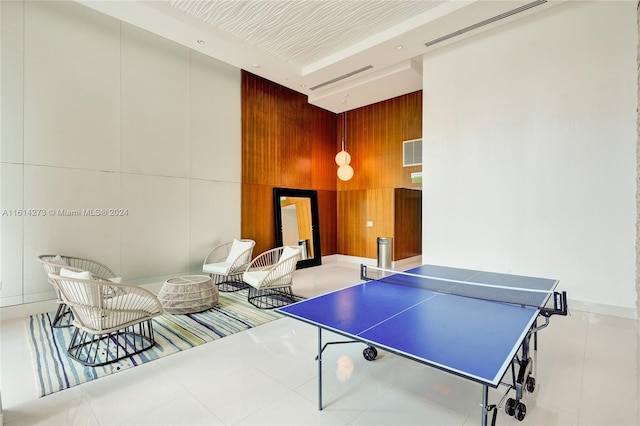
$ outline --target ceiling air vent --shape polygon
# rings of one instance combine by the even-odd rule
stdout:
[[[403,167],[416,166],[422,164],[422,139],[414,139],[414,140],[403,141]]]
[[[312,90],[314,90],[339,81],[367,70],[373,68],[372,64],[361,68],[330,80],[324,82],[310,88]]]
[[[547,3],[549,0],[537,0],[493,17],[461,29],[446,35],[425,43],[425,46],[428,47],[468,32],[493,23],[540,5]]]

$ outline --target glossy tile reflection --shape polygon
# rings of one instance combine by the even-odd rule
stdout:
[[[316,329],[295,320],[284,318],[252,329],[42,398],[37,398],[35,382],[23,319],[11,319],[2,321],[0,359],[0,386],[6,426],[31,425],[414,425],[478,425],[480,418],[480,385],[382,351],[374,363],[363,360],[361,344],[334,345],[324,353],[324,411],[317,410]],[[536,374],[538,385],[535,393],[526,397],[528,413],[521,423],[499,410],[498,425],[640,425],[639,390],[639,330],[637,321],[608,316],[572,311],[568,317],[552,317],[550,326],[539,333]],[[358,265],[329,263],[322,266],[296,271],[294,291],[306,297],[359,282]],[[504,391],[490,393],[490,401],[496,404]]]

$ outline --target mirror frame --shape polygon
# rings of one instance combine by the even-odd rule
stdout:
[[[274,218],[275,226],[274,226],[276,246],[279,247],[283,245],[281,204],[280,197],[286,197],[309,198],[311,204],[313,248],[314,257],[308,259],[297,261],[297,269],[321,265],[321,260],[322,256],[321,252],[319,219],[318,212],[318,199],[316,190],[309,190],[273,187],[273,196]]]

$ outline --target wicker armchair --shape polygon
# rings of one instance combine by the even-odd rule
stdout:
[[[72,310],[74,331],[67,350],[70,357],[87,366],[99,366],[114,362],[149,349],[155,344],[151,319],[162,314],[163,309],[156,295],[141,287],[104,281],[97,279],[86,279],[74,278],[68,275],[76,275],[63,268],[58,275],[49,273],[49,277],[57,288],[63,302]]]
[[[58,308],[53,321],[53,327],[57,328],[71,326],[72,319],[72,314],[70,310],[62,300],[56,286],[47,274],[59,274],[61,268],[65,268],[76,272],[89,271],[92,276],[106,280],[117,278],[115,273],[108,267],[98,262],[87,259],[62,255],[40,255],[37,260],[42,263],[47,275],[49,283],[53,285],[56,290],[58,301]]]
[[[205,258],[203,264],[203,272],[208,273],[217,287],[219,291],[226,292],[238,291],[248,287],[242,280],[242,275],[251,260],[253,249],[255,245],[255,241],[248,239],[239,240],[235,239],[233,241],[218,246],[209,252]]]
[[[248,301],[255,306],[262,309],[271,309],[284,306],[295,301],[291,288],[293,284],[293,274],[300,256],[300,247],[285,246],[269,250],[257,256],[249,265],[243,276],[243,281],[249,285]]]

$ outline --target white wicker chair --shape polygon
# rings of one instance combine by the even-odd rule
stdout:
[[[98,262],[92,260],[64,255],[40,255],[37,260],[42,263],[47,275],[49,283],[53,285],[58,297],[58,308],[53,321],[53,327],[57,328],[70,326],[73,319],[71,311],[61,299],[57,288],[48,274],[59,274],[61,268],[65,268],[77,272],[84,271],[88,271],[95,277],[106,280],[116,278],[116,274],[108,267]]]
[[[269,250],[257,256],[249,265],[243,276],[243,281],[249,285],[248,301],[255,306],[262,309],[271,309],[284,306],[295,301],[291,288],[293,284],[293,274],[300,256],[300,248],[296,246],[285,246]]]
[[[205,258],[203,264],[203,272],[208,273],[217,287],[219,291],[226,292],[238,291],[248,287],[242,280],[242,275],[251,260],[253,249],[255,245],[255,241],[248,239],[239,240],[235,239],[232,241],[218,246],[209,252]]]
[[[70,357],[87,366],[99,366],[114,362],[148,349],[155,344],[151,319],[162,314],[163,309],[156,295],[141,287],[93,279],[83,279],[64,276],[68,272],[63,269],[60,275],[49,273],[49,277],[57,288],[63,302],[72,310],[74,331],[67,350]]]

